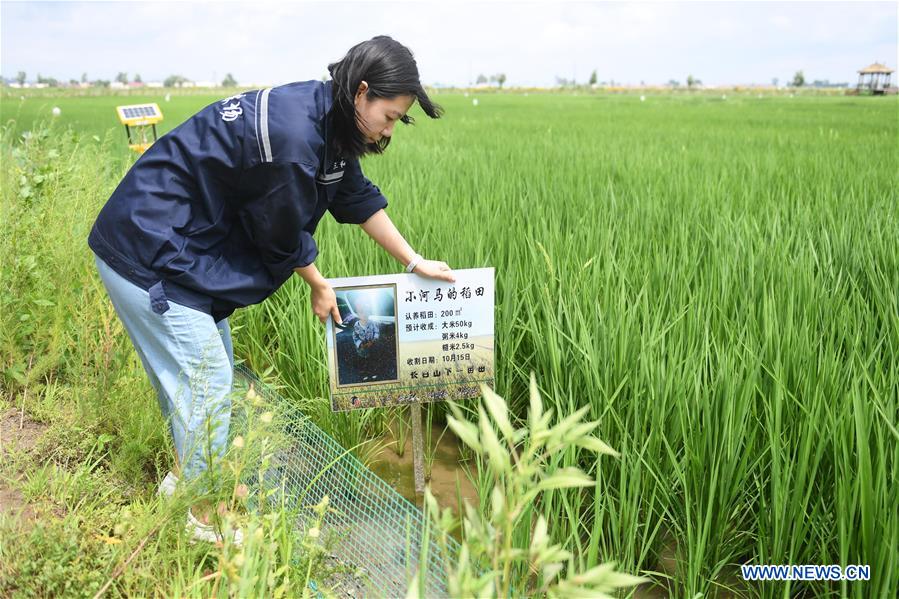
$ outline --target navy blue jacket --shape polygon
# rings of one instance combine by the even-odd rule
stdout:
[[[357,160],[344,160],[329,149],[328,113],[332,102],[332,82],[309,81],[246,92],[210,105],[155,142],[130,169],[99,214],[87,241],[94,252],[119,274],[150,293],[155,311],[165,311],[167,299],[211,314],[217,322],[238,308],[265,300],[289,278],[295,268],[313,263],[318,251],[312,236],[326,209],[340,223],[362,223],[388,203],[378,188],[365,178]]]

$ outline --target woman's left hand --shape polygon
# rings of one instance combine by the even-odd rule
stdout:
[[[430,260],[423,260],[415,266],[413,273],[430,278],[443,280],[454,283],[456,279],[451,269],[445,262]]]

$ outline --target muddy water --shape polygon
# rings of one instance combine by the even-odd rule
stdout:
[[[449,429],[444,433],[445,423],[436,423],[432,426],[431,443],[437,443],[430,474],[430,480],[426,481],[441,508],[448,507],[459,513],[459,497],[468,500],[474,507],[478,507],[478,494],[470,480],[463,465],[459,441]],[[397,441],[389,431],[383,439],[384,447],[369,465],[372,471],[393,487],[404,497],[418,506],[422,506],[422,498],[416,497],[414,479],[411,431],[407,422],[406,428],[407,432],[403,456],[399,457],[396,451]],[[464,463],[474,472],[474,465],[470,459]]]

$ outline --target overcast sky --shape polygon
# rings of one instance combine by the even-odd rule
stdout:
[[[220,81],[229,71],[242,84],[272,84],[323,77],[328,63],[340,58],[351,45],[378,34],[389,34],[414,50],[424,83],[465,85],[481,74],[505,73],[510,85],[553,85],[559,76],[584,82],[595,68],[601,81],[650,84],[685,79],[690,74],[708,84],[770,83],[775,76],[785,83],[801,68],[808,80],[857,81],[856,70],[878,60],[896,68],[899,2],[456,2],[259,2],[247,0],[240,2],[0,2],[0,74],[13,79],[18,71],[65,80],[87,73],[90,79],[113,79],[118,72],[139,73],[145,82],[179,74],[195,80]]]

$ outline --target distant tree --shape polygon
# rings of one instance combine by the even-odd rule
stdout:
[[[163,83],[164,87],[179,87],[188,80],[180,75],[171,75],[165,79]]]
[[[41,84],[45,84],[51,87],[58,87],[58,82],[55,78],[49,77],[42,77],[38,72],[37,79],[37,83]]]
[[[688,88],[692,88],[695,84],[695,80],[691,73],[687,78],[686,80]]]
[[[91,85],[95,87],[100,87],[107,88],[111,85],[109,80],[101,80],[99,79],[92,82],[91,81]]]
[[[136,83],[142,83],[142,80],[140,74],[136,74],[133,80]]]
[[[591,74],[588,81],[589,85],[596,85],[598,80],[597,70],[594,69]]]
[[[73,78],[74,79],[70,79],[69,84],[71,86],[77,86],[79,83],[79,81]]]
[[[239,84],[234,78],[231,73],[227,73],[222,83],[222,87],[235,87]]]
[[[123,72],[119,72],[115,77],[115,81],[123,84],[127,84],[128,82],[128,78],[127,73]]]
[[[81,79],[81,83],[87,83],[88,81],[88,76],[86,72],[82,74]]]
[[[792,87],[802,87],[805,83],[805,79],[803,71],[799,69],[795,74],[792,81]]]
[[[27,77],[26,72],[22,71],[19,71],[16,76],[16,80],[19,85],[24,85],[25,82]]]
[[[779,83],[779,78],[775,77],[773,78],[772,79],[772,85],[773,87],[777,87]]]
[[[483,84],[488,82],[488,78],[483,74],[479,74],[476,80],[476,84]]]
[[[675,88],[680,86],[680,82],[676,80],[672,79],[671,78],[668,82],[668,85]]]
[[[503,85],[506,80],[506,76],[504,73],[500,73],[491,76],[489,81],[497,83],[498,87],[502,88]]]

